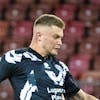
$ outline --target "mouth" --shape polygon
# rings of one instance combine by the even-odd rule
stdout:
[[[58,52],[60,49],[61,48],[56,48],[54,49]]]
[[[54,49],[58,49],[58,50],[62,47],[57,47]]]

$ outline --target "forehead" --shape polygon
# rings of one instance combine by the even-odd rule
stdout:
[[[63,29],[53,25],[52,26],[42,25],[37,25],[39,26],[35,26],[34,29],[34,33],[40,32],[41,34],[47,36],[51,36],[55,34],[61,36],[59,37],[63,37]]]
[[[46,31],[50,32],[49,33],[48,35],[57,35],[61,37],[63,37],[63,29],[56,26],[52,26],[48,28],[50,29]]]

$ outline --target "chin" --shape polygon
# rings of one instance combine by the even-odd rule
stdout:
[[[58,50],[52,50],[50,53],[51,55],[56,56],[58,55]]]
[[[57,52],[53,52],[52,54],[51,52],[51,55],[56,56],[59,54]]]

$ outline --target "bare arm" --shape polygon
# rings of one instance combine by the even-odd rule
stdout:
[[[86,93],[81,89],[79,91],[75,96],[71,97],[71,100],[100,100],[95,97]]]

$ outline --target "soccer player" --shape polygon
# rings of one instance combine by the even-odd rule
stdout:
[[[9,79],[13,88],[15,94],[16,100],[64,100],[64,98],[69,98],[73,100],[98,100],[97,98],[84,92],[82,89],[80,89],[76,82],[73,78],[68,68],[64,63],[60,61],[55,57],[58,53],[58,51],[62,45],[63,31],[65,27],[65,23],[58,17],[54,15],[48,14],[43,14],[35,20],[33,28],[33,35],[32,40],[29,47],[25,48],[18,49],[16,50],[12,50],[7,52],[1,57],[0,64],[0,82],[7,78]]]

